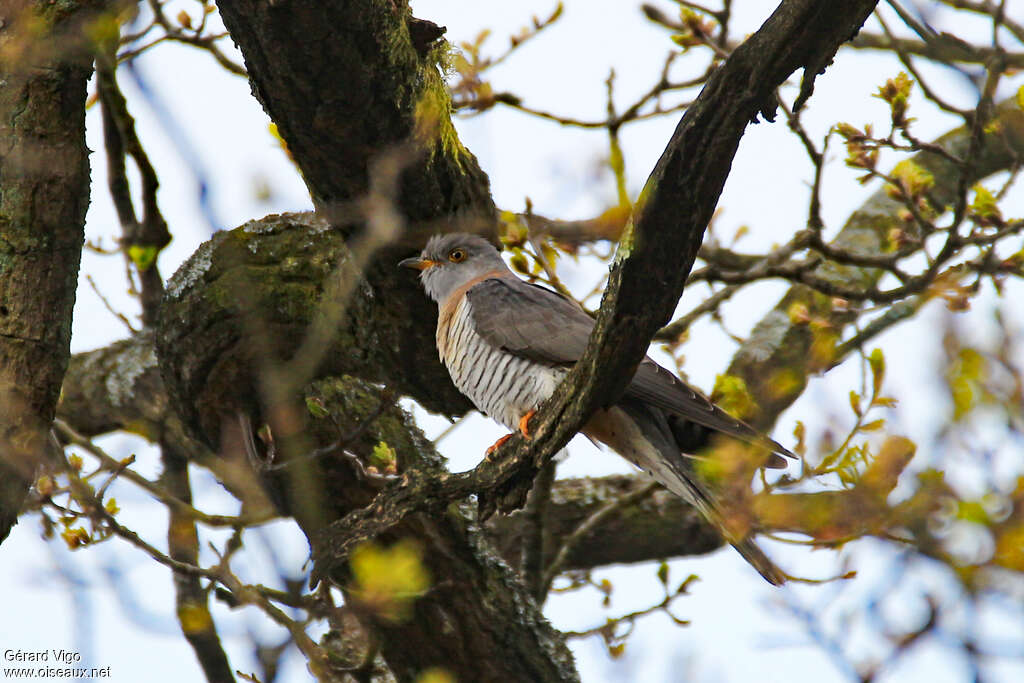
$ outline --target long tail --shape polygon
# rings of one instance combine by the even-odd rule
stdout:
[[[728,531],[728,526],[724,521],[718,504],[703,486],[684,475],[680,474],[678,478],[686,487],[691,496],[697,499],[695,506],[702,514],[754,569],[766,580],[773,585],[780,586],[786,583],[787,576],[759,547],[753,539],[748,537],[737,540],[735,536]]]
[[[725,522],[722,510],[714,495],[693,475],[687,471],[683,462],[686,456],[681,454],[673,458],[663,456],[659,464],[649,469],[653,476],[670,490],[689,502],[698,510],[760,575],[773,585],[780,586],[787,582],[787,575],[765,555],[752,538],[747,537],[738,539],[728,531],[729,526]]]
[[[787,582],[787,575],[766,556],[753,540],[749,538],[739,542],[733,542],[732,545],[747,562],[765,579],[773,585],[780,586]]]
[[[769,559],[751,538],[730,533],[725,512],[713,492],[709,490],[694,471],[691,457],[683,452],[670,430],[664,414],[640,404],[624,402],[600,415],[600,421],[592,420],[585,431],[587,435],[608,445],[652,476],[671,491],[695,507],[743,557],[753,567],[772,585],[783,585],[787,579],[786,574]]]

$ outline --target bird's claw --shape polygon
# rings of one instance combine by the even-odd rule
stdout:
[[[528,424],[529,420],[535,415],[535,410],[532,409],[523,415],[518,424],[519,431],[525,439],[530,440],[532,436],[529,431]]]
[[[506,434],[494,442],[491,446],[486,449],[485,453],[485,457],[488,458],[502,445],[510,438],[511,438],[511,434]]]

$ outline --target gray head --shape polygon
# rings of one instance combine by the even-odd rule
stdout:
[[[427,243],[420,256],[403,260],[398,265],[421,270],[420,278],[426,293],[436,302],[443,302],[459,287],[474,278],[493,271],[510,272],[493,245],[482,237],[464,233],[451,233],[433,236]]]

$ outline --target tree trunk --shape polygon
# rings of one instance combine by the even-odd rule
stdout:
[[[86,83],[91,72],[91,56],[82,37],[82,28],[90,15],[88,3],[56,5],[23,1],[6,3],[0,13],[0,40],[5,54],[0,62],[0,343],[0,542],[9,535],[39,464],[49,446],[49,430],[69,355],[70,328],[89,196],[89,167],[85,136]]]

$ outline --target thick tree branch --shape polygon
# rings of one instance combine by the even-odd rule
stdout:
[[[17,517],[39,462],[48,446],[49,427],[69,356],[70,328],[89,192],[88,150],[85,145],[85,101],[92,60],[83,29],[103,3],[97,2],[51,4],[21,0],[5,3],[0,11],[0,178],[0,418],[0,541],[6,538]]]
[[[407,2],[384,0],[318,3],[313,7],[286,6],[255,0],[219,0],[218,7],[231,36],[242,50],[254,94],[278,127],[302,173],[318,208],[333,215],[344,214],[345,204],[360,199],[369,188],[371,163],[381,154],[416,137],[430,152],[409,166],[403,176],[399,207],[410,221],[419,221],[470,214],[493,215],[487,180],[472,155],[458,141],[448,117],[448,100],[438,69],[431,34],[409,28],[429,23],[413,19]]]
[[[927,42],[913,39],[892,39],[885,35],[866,33],[861,33],[851,41],[851,46],[855,48],[891,51],[897,49],[905,53],[916,55],[942,63],[958,62],[980,64],[986,64],[997,55],[996,50],[988,46],[973,45],[960,40],[953,36],[945,34]],[[1012,53],[1002,52],[999,56],[1009,67],[1024,68],[1024,53]]]
[[[222,422],[239,412],[256,416],[262,411],[259,402],[261,357],[290,358],[312,322],[327,282],[340,267],[342,277],[360,278],[351,267],[350,252],[343,235],[314,214],[273,215],[212,237],[169,282],[157,342],[162,370],[175,405],[187,424],[212,445],[219,444]],[[415,281],[398,284],[396,263],[382,257],[372,264],[349,298],[329,349],[318,369],[319,375],[350,374],[389,386],[420,401],[428,409],[449,414],[466,412],[471,405],[452,385],[446,370],[440,364],[432,341],[437,309],[419,290],[411,301],[403,298]]]

